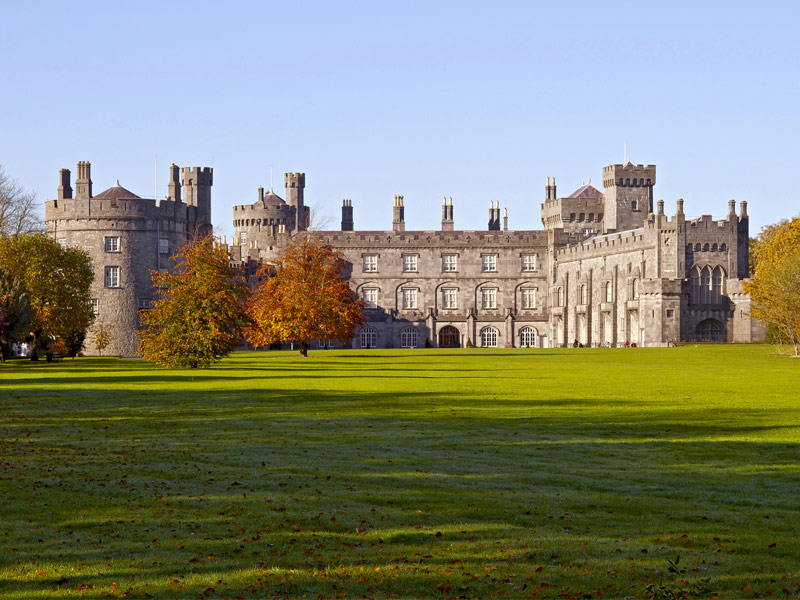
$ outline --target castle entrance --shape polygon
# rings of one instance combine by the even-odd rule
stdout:
[[[460,334],[457,328],[450,325],[447,325],[440,330],[439,335],[439,347],[446,348],[455,348],[460,347]]]

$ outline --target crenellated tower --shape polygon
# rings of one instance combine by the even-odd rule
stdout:
[[[653,187],[656,182],[656,165],[628,164],[616,164],[603,167],[603,184],[605,188],[605,220],[604,231],[622,231],[641,227],[649,214],[653,212]]]
[[[181,187],[184,193],[184,202],[189,206],[197,206],[197,223],[203,233],[211,233],[211,187],[213,183],[213,169],[209,167],[182,167],[181,172]]]
[[[295,211],[295,232],[306,230],[308,228],[307,217],[307,211],[304,202],[305,173],[298,172],[296,173],[291,172],[284,174],[284,178],[286,193],[286,201]]]

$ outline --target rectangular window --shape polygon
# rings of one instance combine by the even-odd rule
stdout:
[[[417,289],[403,289],[402,292],[403,305],[403,309],[417,309]]]
[[[526,254],[522,256],[522,272],[532,272],[537,270],[537,258],[535,254]]]
[[[247,234],[246,232],[242,232],[239,237],[240,245],[244,246],[247,242]]]
[[[160,238],[159,240],[159,244],[158,248],[159,250],[159,254],[169,254],[169,240],[165,238]]]
[[[66,238],[59,238],[58,240],[57,238],[57,242],[61,247],[62,249],[66,249],[67,245],[67,241]]]
[[[418,260],[418,255],[403,255],[402,260],[403,272],[417,272]]]
[[[667,308],[666,313],[667,318],[673,318],[674,316],[674,310],[672,309],[668,309]]]
[[[105,237],[105,252],[119,252],[119,243],[120,237]]]
[[[106,266],[105,269],[105,287],[115,288],[119,286],[119,266]]]
[[[457,309],[457,289],[451,288],[446,288],[442,290],[442,305],[443,309]]]
[[[138,301],[138,310],[149,310],[151,307],[151,300],[148,298],[140,298]]]
[[[536,309],[536,289],[522,289],[522,309]]]
[[[362,291],[362,298],[364,302],[368,305],[368,308],[376,308],[378,300],[378,288],[364,288]]]
[[[442,272],[453,272],[457,271],[457,255],[453,254],[446,254],[442,256]]]
[[[374,254],[363,255],[363,272],[378,272],[378,255]]]
[[[485,254],[481,256],[482,260],[482,271],[487,272],[495,272],[497,264],[497,254]]]
[[[96,316],[97,315],[99,314],[99,299],[95,298],[89,300],[89,303],[92,314]]]
[[[497,306],[497,290],[493,288],[482,289],[482,305],[483,309],[495,309]]]

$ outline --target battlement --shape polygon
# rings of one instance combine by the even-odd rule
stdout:
[[[655,185],[656,181],[656,165],[646,164],[648,165],[640,164],[635,165],[630,162],[626,164],[614,164],[603,167],[603,183],[604,187],[608,188],[617,186],[622,187],[642,187]]]
[[[158,202],[154,199],[144,198],[122,198],[118,199],[104,198],[70,198],[45,201],[45,221],[68,219],[82,220],[89,219],[95,220],[100,219],[151,219],[184,220],[191,221],[195,220],[196,208],[179,201],[165,200]]]
[[[181,185],[190,185],[213,186],[213,169],[210,167],[183,167],[180,169],[181,173]]]
[[[305,173],[299,172],[289,172],[284,174],[284,182],[286,188],[305,188]]]
[[[315,234],[323,239],[325,243],[333,244],[339,247],[377,249],[382,248],[399,248],[432,247],[456,251],[484,246],[491,248],[498,247],[523,247],[538,246],[544,249],[547,244],[547,235],[542,230],[501,231],[448,231],[436,230],[431,231],[322,231]]]

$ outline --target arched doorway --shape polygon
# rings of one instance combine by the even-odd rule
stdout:
[[[446,348],[455,348],[460,347],[460,334],[457,328],[448,324],[439,331],[439,347]]]
[[[697,324],[695,331],[695,339],[699,341],[703,341],[720,342],[724,341],[723,336],[723,327],[721,323],[715,319],[706,319]]]

